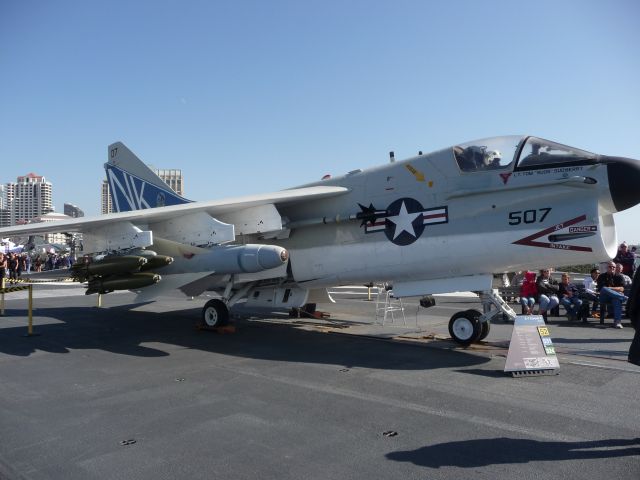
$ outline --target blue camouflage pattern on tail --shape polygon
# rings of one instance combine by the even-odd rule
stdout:
[[[105,167],[114,212],[122,212],[190,203],[191,201],[175,193],[167,184],[166,188],[161,188],[123,170],[111,164],[106,164]]]

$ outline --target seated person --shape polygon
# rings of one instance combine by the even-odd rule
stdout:
[[[500,168],[501,154],[498,150],[493,150],[491,151],[486,151],[484,155],[484,159],[483,168],[486,169],[491,169]]]
[[[628,297],[630,293],[632,285],[632,279],[622,271],[624,268],[622,264],[616,262],[616,266],[615,273],[621,275],[623,279],[624,283],[624,289],[623,294]],[[626,311],[624,315],[626,316]]]
[[[569,282],[570,278],[567,273],[562,273],[561,282],[559,286],[559,293],[560,301],[566,310],[566,313],[569,321],[575,321],[577,318],[583,301],[579,297],[579,293],[577,288],[574,284]]]
[[[538,293],[535,280],[536,277],[535,272],[528,271],[524,273],[524,279],[520,288],[520,302],[522,306],[522,315],[531,315],[533,312],[533,308],[535,304]]]
[[[598,299],[597,286],[596,282],[600,272],[598,268],[593,268],[590,273],[590,276],[585,278],[583,282],[584,288],[582,295],[583,300],[589,301],[593,302],[591,308],[591,317],[599,318],[599,304]]]
[[[547,320],[547,311],[552,310],[559,305],[559,300],[557,295],[559,291],[559,285],[554,279],[550,277],[550,269],[542,269],[536,280],[536,284],[539,295],[538,301],[540,305],[540,315],[542,315],[546,323]]]
[[[612,304],[614,312],[614,328],[623,328],[621,321],[622,315],[622,303],[628,299],[624,294],[624,280],[622,276],[615,273],[616,264],[611,260],[607,266],[607,272],[600,274],[597,280],[597,284],[599,293],[600,311],[600,323],[603,324],[606,314],[605,308],[607,304]]]
[[[623,265],[620,263],[616,263],[615,273],[622,276],[624,283],[625,292],[630,290],[631,289],[632,281],[630,277],[623,272]]]

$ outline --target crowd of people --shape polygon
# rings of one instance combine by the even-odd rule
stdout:
[[[616,257],[607,264],[606,271],[602,273],[598,268],[592,269],[589,277],[585,278],[583,285],[579,287],[572,283],[568,273],[563,273],[559,283],[551,277],[551,269],[541,269],[538,275],[533,271],[519,272],[514,278],[515,284],[520,287],[520,300],[523,314],[540,314],[547,320],[548,312],[562,305],[570,322],[580,319],[586,323],[589,317],[599,319],[601,324],[605,321],[606,315],[610,312],[613,317],[614,328],[622,329],[622,313],[623,305],[628,299],[636,266],[636,248],[629,249],[627,244],[623,242],[619,247]]]
[[[26,274],[33,272],[37,272],[71,267],[73,263],[73,257],[68,254],[59,254],[52,252],[45,255],[31,255],[27,253],[6,253],[0,252],[0,279],[4,279],[10,282],[14,282],[19,280],[24,272]]]

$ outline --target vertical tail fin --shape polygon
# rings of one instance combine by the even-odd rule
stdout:
[[[121,212],[188,203],[192,201],[182,197],[175,192],[120,141],[108,146],[108,162],[104,164],[114,211]]]

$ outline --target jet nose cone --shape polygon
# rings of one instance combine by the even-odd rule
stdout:
[[[621,157],[604,157],[604,160],[607,164],[608,179],[610,192],[616,211],[622,211],[640,203],[640,161]]]

